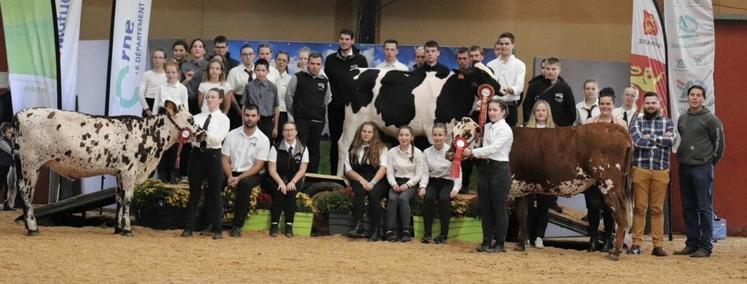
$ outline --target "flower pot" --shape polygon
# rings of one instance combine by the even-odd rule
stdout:
[[[450,218],[448,239],[453,240],[461,240],[466,242],[477,243],[482,242],[482,227],[480,219],[469,217],[453,217]],[[419,239],[423,237],[424,233],[424,225],[422,216],[414,216],[414,223],[415,237]],[[434,218],[432,233],[433,237],[440,235],[440,221],[438,218]]]
[[[344,235],[351,229],[353,225],[351,221],[350,214],[342,213],[329,213],[328,215],[329,235]]]
[[[186,208],[168,207],[148,207],[136,209],[137,215],[136,224],[142,226],[161,230],[176,229],[180,229],[184,228],[186,217],[188,213]]]
[[[268,232],[271,224],[271,212],[268,210],[257,210],[256,212],[249,215],[242,228],[242,231],[261,231]],[[313,220],[313,213],[295,212],[294,219],[293,230],[295,235],[302,236],[310,236]],[[283,234],[285,227],[285,223],[284,216],[281,216],[279,224],[279,232]]]

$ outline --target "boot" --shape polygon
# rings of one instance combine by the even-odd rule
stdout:
[[[273,237],[277,237],[278,233],[278,225],[276,224],[271,224],[270,231],[270,236]]]
[[[285,231],[285,236],[289,238],[292,238],[294,236],[293,231],[292,224],[286,224]]]
[[[374,242],[381,241],[382,239],[380,231],[379,232],[378,228],[374,228],[371,230],[371,234],[369,238],[368,239],[369,242]]]
[[[590,238],[588,249],[587,248],[588,252],[595,252],[597,249],[598,239],[597,235],[591,235]]]
[[[352,238],[356,238],[365,237],[363,226],[363,223],[360,221],[354,221],[354,226],[348,231],[347,236]]]
[[[613,237],[611,233],[605,233],[605,238],[603,246],[601,251],[604,252],[609,252],[612,250],[613,244]]]

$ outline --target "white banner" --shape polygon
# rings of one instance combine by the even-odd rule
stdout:
[[[125,0],[116,1],[115,14],[113,23],[112,46],[110,57],[111,62],[109,90],[109,115],[140,115],[142,110],[139,104],[138,90],[143,74],[146,70],[146,62],[149,58],[147,46],[150,14],[151,10],[151,0],[139,0],[135,1]]]
[[[75,110],[76,86],[78,63],[77,59],[78,53],[82,0],[56,0],[57,23],[58,29],[58,37],[60,49],[60,61],[62,104],[61,108],[65,110]]]
[[[635,0],[633,6],[633,15],[631,45],[631,56],[630,67],[631,69],[630,80],[631,85],[636,86],[641,94],[648,92],[656,92],[661,100],[664,112],[666,113],[668,103],[667,90],[667,76],[665,64],[666,60],[664,33],[657,9],[653,0]],[[644,95],[639,95],[637,105],[643,100]]]
[[[688,106],[687,99],[687,89],[694,85],[700,85],[706,88],[706,95],[705,106],[711,111],[715,113],[715,99],[713,75],[714,71],[715,47],[715,33],[712,6],[712,2],[708,0],[693,1],[689,0],[666,0],[665,5],[665,19],[668,42],[668,53],[670,81],[670,96],[672,103],[672,118],[676,121],[679,114],[687,110]]]

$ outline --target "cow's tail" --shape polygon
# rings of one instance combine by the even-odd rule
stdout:
[[[626,148],[625,153],[624,165],[623,169],[625,178],[625,187],[624,191],[625,199],[626,217],[627,223],[626,232],[629,232],[632,226],[633,220],[633,201],[632,178],[632,143],[629,142]]]

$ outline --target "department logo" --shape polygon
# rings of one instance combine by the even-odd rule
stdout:
[[[699,27],[697,20],[693,16],[689,15],[680,15],[678,21],[678,30],[680,38],[689,38],[697,36],[697,31]]]
[[[658,26],[656,22],[656,20],[653,14],[648,12],[649,11],[644,10],[643,26],[644,30],[644,34],[647,35],[657,36],[659,31],[658,30]]]
[[[559,103],[562,103],[564,101],[564,97],[563,93],[556,93],[554,97],[554,100]]]

